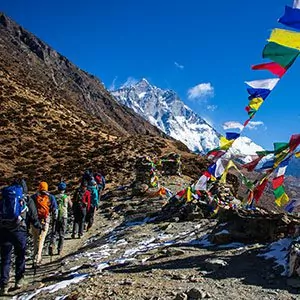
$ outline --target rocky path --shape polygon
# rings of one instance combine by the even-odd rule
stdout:
[[[129,299],[212,299],[300,299],[297,289],[290,288],[286,284],[286,279],[280,275],[282,269],[274,270],[274,263],[257,256],[258,253],[262,253],[262,245],[251,245],[233,244],[219,247],[209,244],[205,235],[210,232],[215,225],[215,221],[205,219],[195,222],[163,222],[157,223],[146,216],[142,218],[138,208],[142,210],[151,203],[144,199],[135,208],[137,217],[125,214],[118,217],[110,213],[112,219],[108,219],[102,211],[98,213],[94,228],[84,235],[83,239],[67,240],[65,252],[63,257],[54,256],[51,263],[50,258],[45,256],[44,265],[38,269],[35,276],[32,269],[27,270],[28,288],[16,294],[12,290],[11,295],[15,299]],[[135,200],[125,198],[126,191],[119,192],[109,199],[115,208],[122,201],[132,207]],[[153,206],[158,205],[161,199],[151,199]]]

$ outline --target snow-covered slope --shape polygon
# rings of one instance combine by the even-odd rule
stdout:
[[[121,103],[129,107],[170,136],[186,144],[191,150],[196,152],[205,153],[210,150],[219,146],[219,140],[220,134],[202,118],[185,105],[174,91],[161,89],[150,84],[145,78],[136,83],[128,86],[121,87],[121,88],[112,92],[113,96]],[[247,154],[245,155],[255,154],[255,151],[262,150],[262,148],[254,144],[249,138],[243,137],[234,143],[235,145],[232,150],[236,154]]]
[[[232,147],[230,148],[229,153],[230,154],[235,157],[240,156],[244,156],[241,159],[242,162],[247,163],[253,160],[253,155],[256,155],[257,150],[258,151],[263,151],[264,149],[260,146],[254,143],[250,138],[246,137],[238,137],[240,138],[236,139]]]

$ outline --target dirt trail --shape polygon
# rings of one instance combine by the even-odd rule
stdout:
[[[190,299],[185,295],[192,289],[200,297],[195,299],[209,298],[214,299],[276,299],[281,300],[300,299],[297,289],[289,288],[286,284],[286,279],[280,275],[282,270],[273,270],[274,262],[264,260],[256,255],[261,252],[261,245],[233,245],[227,249],[213,246],[206,248],[204,236],[212,230],[216,221],[203,219],[196,222],[165,222],[155,223],[143,212],[146,208],[161,207],[162,200],[158,198],[150,199],[130,198],[128,189],[110,191],[110,197],[103,201],[101,210],[97,212],[96,220],[93,228],[80,239],[67,240],[65,250],[62,257],[53,256],[51,263],[49,257],[45,256],[43,264],[37,271],[35,277],[33,269],[28,269],[26,274],[29,284],[26,290],[20,291],[15,299],[121,299],[127,300],[136,299],[153,299]],[[127,205],[126,214],[106,213],[104,207],[110,206],[117,207],[121,204]],[[49,289],[42,291],[37,289],[44,287]],[[16,296],[16,292],[11,292],[11,296]],[[217,262],[208,262],[213,259],[217,259]],[[181,180],[176,188],[180,188]],[[134,207],[135,214],[131,212]]]

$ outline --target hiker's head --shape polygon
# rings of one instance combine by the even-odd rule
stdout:
[[[47,182],[40,182],[38,189],[40,192],[48,192],[48,186]]]
[[[22,187],[23,191],[24,194],[28,194],[28,190],[26,182],[22,177],[15,177],[12,182],[12,185],[18,185]]]
[[[97,186],[97,182],[94,180],[91,181],[91,186]]]
[[[67,186],[65,182],[61,182],[57,185],[59,186],[57,187],[59,191],[65,191]]]
[[[85,181],[84,180],[81,184],[81,188],[85,190],[86,188],[87,190],[88,185],[89,184]]]

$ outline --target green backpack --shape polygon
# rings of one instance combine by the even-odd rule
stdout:
[[[58,217],[59,219],[63,218],[66,213],[65,211],[66,209],[65,204],[65,200],[67,197],[67,195],[63,194],[58,196],[57,196],[58,212]]]

